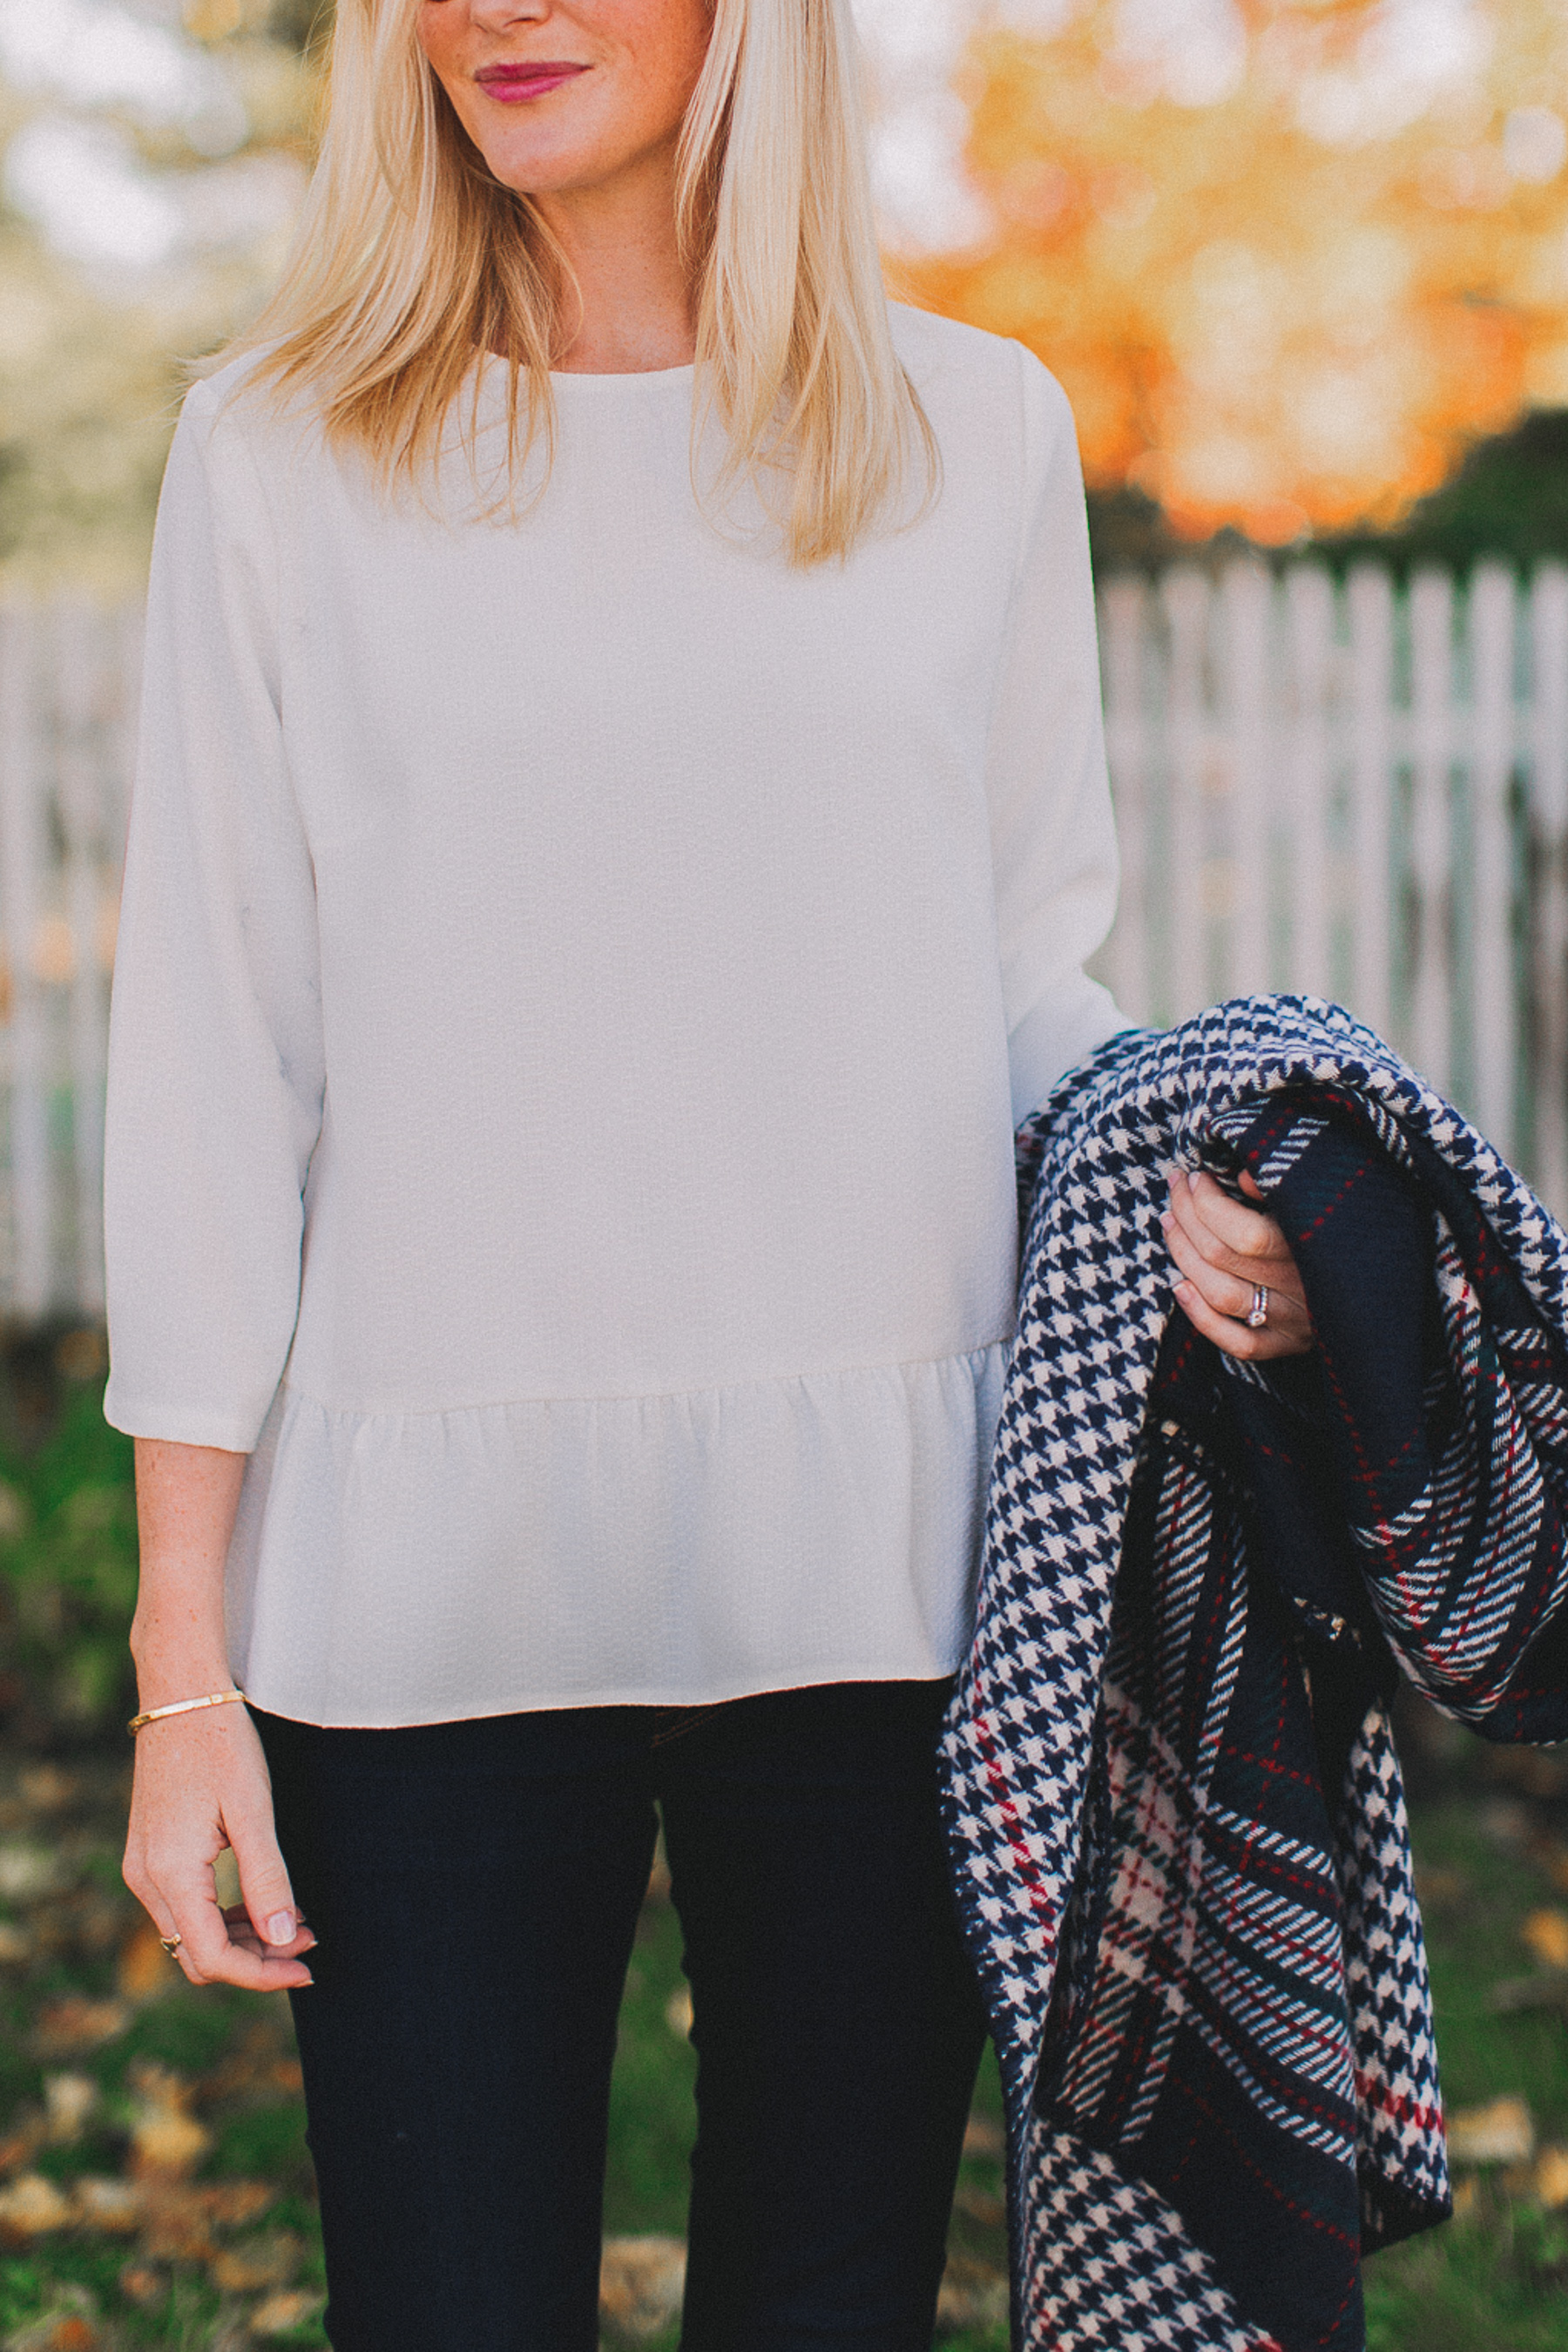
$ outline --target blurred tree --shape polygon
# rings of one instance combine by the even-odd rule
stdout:
[[[1153,501],[1176,535],[1197,539],[1229,525],[1265,545],[1364,524],[1385,529],[1448,476],[1471,441],[1510,425],[1529,404],[1568,397],[1568,17],[1554,0],[1496,0],[1427,11],[1441,39],[1392,52],[1390,0],[1226,0],[1150,8],[1130,0],[1031,0],[1040,29],[993,22],[972,44],[962,79],[971,113],[968,167],[994,226],[972,249],[910,266],[917,293],[934,307],[1028,341],[1058,373],[1074,403],[1089,481],[1101,492],[1100,537],[1137,537]]]
[[[71,62],[95,26],[79,6],[47,38],[52,0],[27,0],[39,15],[0,21],[0,146],[5,150],[4,203],[0,203],[0,574],[23,583],[66,575],[115,591],[142,577],[162,466],[184,382],[184,363],[216,346],[254,306],[276,268],[308,160],[315,81],[306,46],[321,10],[301,0],[123,0],[100,7],[112,63],[89,74]]]

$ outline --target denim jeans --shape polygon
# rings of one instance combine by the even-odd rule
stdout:
[[[956,1925],[939,1823],[933,1748],[947,1684],[858,1683],[799,1689],[687,1709],[620,1706],[534,1713],[398,1729],[323,1729],[258,1714],[295,1896],[319,1937],[311,1985],[293,1996],[326,2248],[329,2336],[337,2352],[594,2352],[608,2093],[620,1996],[661,1815],[693,2001],[699,2068],[682,2352],[928,2352],[962,2136],[984,2031],[979,1998]]]

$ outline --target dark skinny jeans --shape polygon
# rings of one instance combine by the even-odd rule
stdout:
[[[393,1729],[322,1729],[258,1714],[294,1894],[319,1937],[312,1986],[293,1996],[330,2282],[327,2329],[336,2352],[594,2352],[608,2094],[620,1997],[661,1814],[693,2000],[699,2070],[682,2352],[928,2352],[957,2163],[984,2025],[957,1930],[937,1814],[933,1748],[947,1685],[863,1682],[794,1690],[691,1709],[603,1706]]]

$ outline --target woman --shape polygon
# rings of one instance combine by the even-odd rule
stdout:
[[[620,1989],[660,1807],[691,1979],[700,2066],[685,2344],[704,2349],[928,2344],[951,2193],[983,2025],[949,1901],[934,1795],[932,1740],[967,1631],[980,1504],[1014,1298],[1011,1128],[1118,1019],[1081,966],[1110,919],[1114,870],[1079,478],[1066,403],[1020,348],[886,305],[878,273],[844,0],[339,0],[329,129],[292,268],[250,346],[190,394],[169,462],[151,590],[145,711],[113,1004],[108,1184],[113,1423],[136,1435],[143,1575],[133,1640],[143,1711],[125,1874],[188,1976],[294,1996],[339,2352],[593,2346],[607,2087]],[[1299,1285],[1267,1219],[1182,1184],[1171,1227],[1194,1320],[1244,1353],[1303,1345]],[[232,1843],[245,1903],[220,1914],[211,1865]],[[1274,1286],[1268,1328],[1243,1324],[1257,1276]]]

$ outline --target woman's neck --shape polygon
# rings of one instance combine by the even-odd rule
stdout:
[[[675,164],[673,153],[650,156],[610,184],[535,197],[536,206],[567,257],[577,298],[564,322],[570,338],[554,362],[563,373],[642,373],[687,365],[695,356],[695,325],[692,289],[682,266],[675,233]]]

